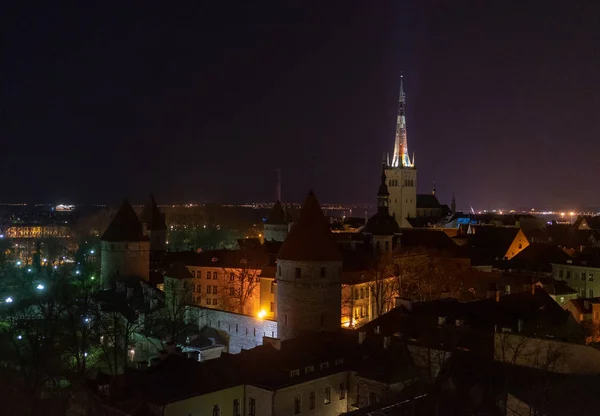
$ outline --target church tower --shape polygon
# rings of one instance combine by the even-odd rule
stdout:
[[[410,228],[411,226],[407,219],[417,217],[416,202],[417,170],[416,171],[414,155],[411,161],[408,150],[405,111],[406,101],[403,86],[403,79],[401,75],[400,87],[399,106],[398,111],[393,158],[390,164],[389,159],[385,171],[388,182],[388,187],[390,196],[389,203],[389,211],[396,219],[400,227],[405,228]]]
[[[373,248],[374,254],[379,255],[392,252],[400,234],[400,228],[395,218],[389,212],[389,199],[390,195],[388,191],[387,180],[385,173],[385,165],[382,166],[381,182],[377,193],[378,209],[376,214],[369,218],[364,228],[363,233],[371,237],[371,244]]]
[[[277,336],[282,340],[294,338],[304,331],[337,331],[341,325],[341,284],[342,254],[332,236],[326,219],[314,194],[311,190],[301,208],[298,220],[294,223],[277,256]]]

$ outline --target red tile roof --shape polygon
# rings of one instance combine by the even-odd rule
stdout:
[[[314,193],[310,191],[301,209],[298,221],[294,224],[280,250],[277,257],[282,260],[305,261],[342,261],[342,254],[334,240],[325,217]]]

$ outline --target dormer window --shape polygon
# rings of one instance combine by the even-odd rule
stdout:
[[[313,372],[314,370],[314,366],[308,366],[306,367],[305,368],[305,374],[308,374]]]
[[[296,377],[300,375],[300,370],[298,369],[294,369],[296,370],[291,370],[290,373],[290,377]]]
[[[329,367],[329,362],[324,362],[320,364],[320,368],[321,370],[325,369],[328,369]]]

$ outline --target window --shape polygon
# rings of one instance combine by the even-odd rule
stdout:
[[[197,293],[201,293],[201,284],[198,284],[196,287],[196,291]]]
[[[220,405],[217,404],[213,406],[213,416],[220,416]]]
[[[358,300],[359,298],[359,291],[356,287],[354,290],[354,296],[355,300]]]
[[[290,377],[295,377],[300,375],[300,370],[298,369],[294,369],[296,370],[291,370],[290,373]]]
[[[385,241],[385,251],[389,251],[389,242],[387,241]]]
[[[335,360],[335,364],[336,366],[341,365],[343,364],[344,360],[343,358],[336,358]]]
[[[206,272],[206,277],[207,279],[211,279],[211,272],[209,271]]]
[[[281,276],[281,266],[278,266],[278,276]]]
[[[270,312],[274,312],[275,310],[275,306],[274,302],[270,302]]]
[[[218,274],[217,272],[213,272],[213,280],[217,280]]]
[[[254,398],[252,397],[250,398],[249,399],[249,416],[256,416],[256,403]]]
[[[212,287],[212,292],[213,294],[217,294],[217,287],[218,286],[214,285]]]
[[[210,298],[206,298],[206,304],[209,305],[211,304],[211,299]]]
[[[361,307],[360,310],[360,317],[363,318],[364,318],[364,307]]]
[[[196,277],[196,272],[192,270],[191,273],[194,278]]]
[[[320,276],[321,278],[325,278],[326,276],[326,269],[325,267],[321,267],[320,272]]]
[[[331,390],[329,386],[326,386],[324,392],[324,404],[327,405],[331,403]]]
[[[295,278],[301,278],[301,269],[299,268],[295,268]]]
[[[315,409],[316,403],[316,395],[315,391],[311,391],[309,395],[309,408],[310,410]]]
[[[270,287],[270,293],[275,293],[275,281],[272,281]]]
[[[234,281],[235,279],[235,275],[234,273],[230,273],[230,281]]]
[[[301,397],[300,395],[296,395],[294,399],[294,413],[295,415],[300,414],[302,410],[301,403]]]
[[[217,298],[213,298],[212,303],[214,306],[217,306],[218,303]]]
[[[229,289],[229,294],[230,296],[234,296],[234,289],[235,288],[231,287]]]
[[[309,366],[305,367],[305,374],[312,373],[314,370],[314,366]]]
[[[566,271],[566,279],[570,279],[571,276],[571,272],[570,271]]]
[[[344,400],[346,396],[346,388],[344,383],[340,383],[339,388],[339,400]]]
[[[240,403],[239,399],[234,399],[233,402],[233,416],[240,416]]]
[[[209,285],[207,285],[206,290],[206,294],[211,294],[211,286]]]
[[[584,281],[585,281],[586,274],[585,272],[581,272],[581,280]]]
[[[378,402],[378,399],[376,393],[372,392],[370,392],[368,396],[368,403],[369,405],[374,404]]]
[[[589,288],[591,289],[588,289],[589,294],[589,298],[593,298],[594,297],[593,290],[594,289]]]
[[[593,273],[589,273],[588,277],[589,281],[593,281],[594,279]]]
[[[324,362],[320,364],[320,368],[321,370],[326,369],[330,368],[329,367],[329,363],[328,362]]]
[[[363,299],[364,297],[364,288],[361,287],[360,292],[360,298]]]

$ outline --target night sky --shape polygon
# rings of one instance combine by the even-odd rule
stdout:
[[[600,204],[600,8],[594,1],[414,1],[328,1],[318,8],[299,1],[198,1],[192,8],[176,2],[146,2],[134,4],[103,2],[82,9],[60,8],[57,2],[15,2],[1,10],[0,118],[2,202],[40,202],[115,203],[126,196],[136,203],[152,191],[160,202],[241,202],[274,199],[275,169],[282,168],[284,201],[301,201],[311,183],[323,202],[375,202],[382,153],[392,151],[400,72],[404,72],[409,149],[416,152],[420,193],[429,192],[435,179],[440,200],[447,203],[455,190],[459,208],[508,206],[569,208]],[[316,164],[310,180],[311,158]]]

